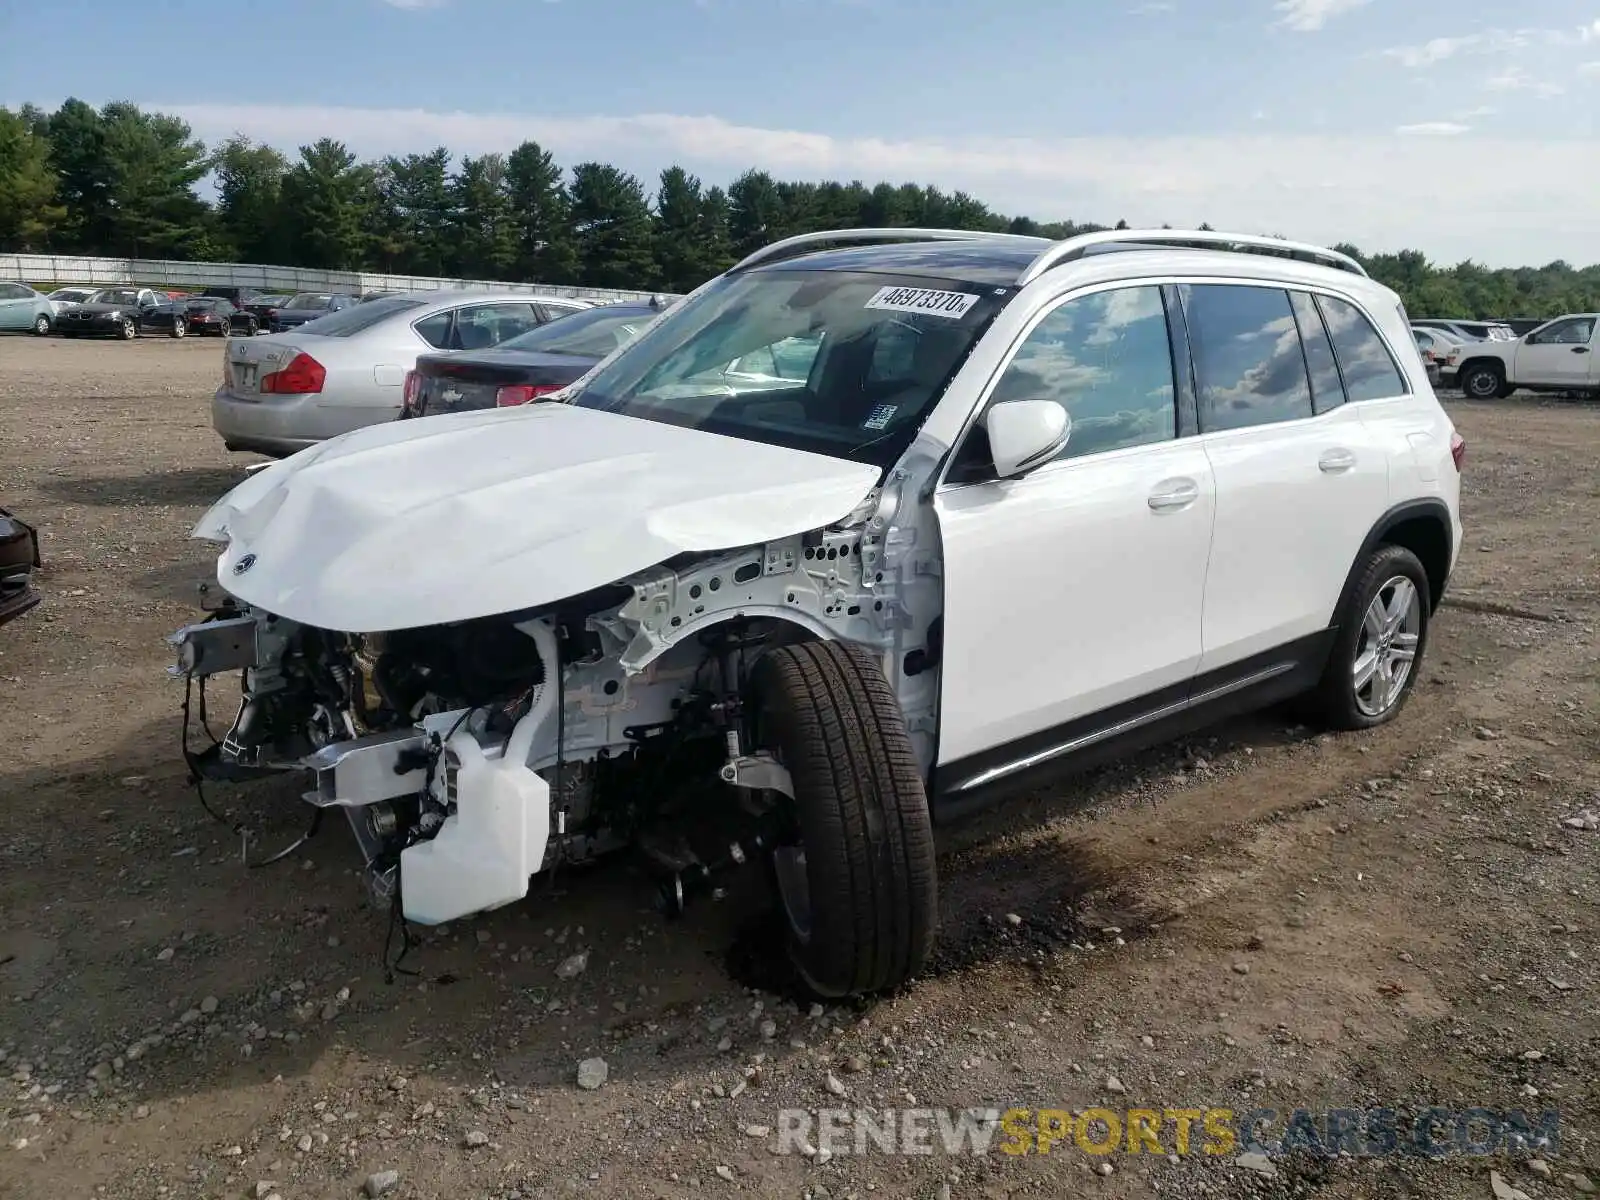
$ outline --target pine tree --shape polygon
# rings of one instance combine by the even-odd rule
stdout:
[[[569,284],[578,282],[578,260],[573,234],[570,199],[563,185],[562,171],[551,154],[532,141],[524,141],[509,155],[506,168],[507,182],[517,246],[513,270],[515,279],[535,282]]]
[[[375,190],[373,166],[360,164],[343,143],[325,137],[312,145],[300,147],[300,160],[284,177],[282,188],[284,208],[295,215],[289,239],[298,264],[333,269],[361,269],[368,243],[369,213]]]
[[[405,272],[426,275],[444,275],[455,255],[451,243],[451,233],[456,224],[449,174],[450,152],[444,146],[428,153],[386,158],[384,182],[387,204],[398,219],[398,233],[401,240],[400,261]]]
[[[581,274],[586,285],[601,287],[648,288],[654,283],[654,265],[651,249],[651,216],[642,184],[637,178],[608,164],[589,162],[574,167],[571,194],[572,217]]]
[[[464,158],[459,172],[452,181],[452,206],[457,222],[452,271],[463,276],[483,279],[506,280],[512,275],[518,251],[518,234],[508,185],[506,162],[501,154],[490,154],[475,158]]]

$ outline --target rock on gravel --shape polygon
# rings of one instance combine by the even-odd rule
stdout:
[[[480,1130],[469,1130],[464,1137],[464,1145],[469,1148],[476,1148],[487,1146],[490,1140],[488,1135]]]
[[[1491,1171],[1489,1176],[1491,1191],[1496,1200],[1531,1200],[1528,1194],[1506,1182],[1497,1172]]]
[[[596,1057],[583,1060],[579,1063],[577,1071],[577,1085],[584,1090],[594,1090],[599,1088],[607,1081],[609,1072],[608,1065],[604,1058]]]
[[[1248,1152],[1238,1156],[1235,1160],[1235,1165],[1243,1169],[1251,1171],[1269,1178],[1276,1178],[1278,1173],[1274,1163],[1264,1153]]]
[[[583,951],[567,957],[555,968],[555,973],[560,979],[571,980],[576,978],[585,971],[588,963],[588,951]]]
[[[367,1197],[372,1198],[383,1196],[395,1188],[399,1181],[399,1172],[395,1170],[386,1170],[368,1174],[363,1186],[364,1193]]]

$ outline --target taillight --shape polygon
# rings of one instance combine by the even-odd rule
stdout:
[[[260,392],[270,394],[302,394],[321,393],[326,376],[325,368],[308,354],[300,352],[285,367],[263,377],[260,384]]]
[[[1462,469],[1466,451],[1466,443],[1463,437],[1458,433],[1453,433],[1450,442],[1450,451],[1455,466],[1458,472]]]
[[[499,388],[496,393],[496,407],[509,407],[523,405],[541,397],[549,395],[561,390],[560,385],[507,385]]]
[[[414,412],[417,406],[417,402],[421,388],[421,378],[419,372],[413,369],[407,371],[404,380],[402,400],[403,412]]]

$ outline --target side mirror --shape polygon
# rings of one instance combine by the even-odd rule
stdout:
[[[998,403],[990,408],[983,419],[997,476],[1002,479],[1018,478],[1054,458],[1067,444],[1071,430],[1071,419],[1065,408],[1054,400],[1032,399]]]

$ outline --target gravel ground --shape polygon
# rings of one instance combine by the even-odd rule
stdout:
[[[207,818],[185,781],[163,635],[191,618],[194,583],[208,574],[206,548],[185,537],[192,520],[243,473],[208,427],[207,398],[221,367],[215,342],[80,343],[0,339],[0,500],[42,529],[46,605],[0,632],[0,1197],[339,1197],[750,1196],[790,1197],[1556,1197],[1600,1185],[1600,836],[1578,814],[1599,808],[1600,408],[1530,399],[1449,406],[1469,443],[1465,495],[1468,541],[1417,692],[1400,721],[1373,733],[1329,738],[1274,713],[1231,724],[993,812],[943,839],[941,956],[929,976],[895,997],[841,1007],[797,1007],[781,995],[767,939],[741,894],[668,924],[651,911],[646,882],[621,862],[539,883],[526,903],[428,934],[389,983],[382,962],[387,921],[362,904],[353,843],[334,827],[273,868],[244,870],[234,820],[247,822],[253,855],[297,837],[307,813],[287,781],[214,792],[226,824]],[[1277,1109],[1386,1106],[1411,1112],[1433,1106],[1560,1111],[1560,1145],[1490,1158],[1175,1155],[1175,1124],[1163,1125],[1159,1153],[1090,1155],[1067,1140],[1047,1154],[778,1154],[780,1108]],[[604,1060],[604,1083],[580,1089],[580,1062]],[[582,972],[556,971],[582,951]]]

